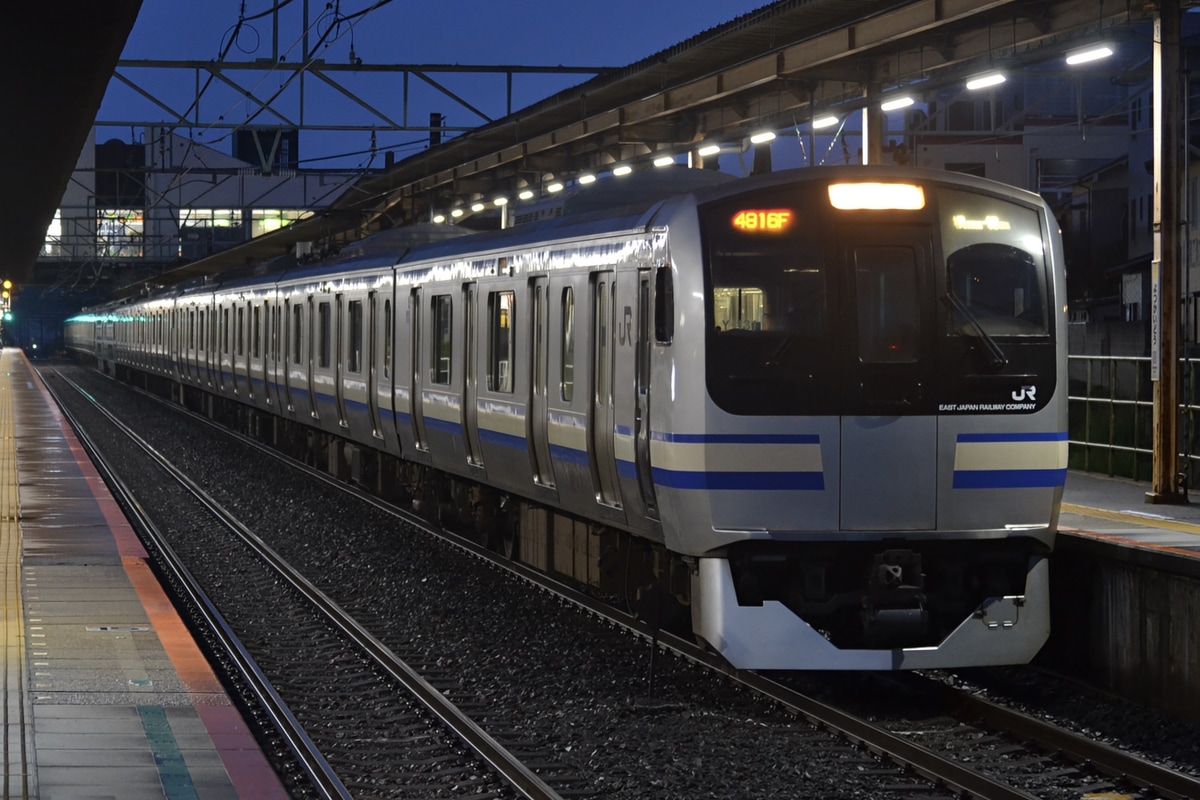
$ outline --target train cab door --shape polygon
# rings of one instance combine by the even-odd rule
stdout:
[[[588,425],[589,435],[589,461],[592,466],[593,480],[598,503],[616,508],[620,508],[620,490],[616,465],[614,388],[615,332],[616,328],[615,311],[615,272],[595,272],[591,277],[592,303],[592,383],[593,391]]]
[[[547,386],[549,366],[549,311],[548,284],[546,276],[537,276],[530,280],[529,285],[532,328],[529,411],[526,416],[527,434],[532,446],[529,450],[534,481],[539,485],[553,487],[555,482],[548,438],[548,413]]]
[[[428,451],[428,443],[423,412],[423,362],[422,358],[424,337],[423,332],[424,316],[422,306],[422,293],[420,288],[413,288],[410,297],[411,392],[411,422],[415,448],[421,451]]]
[[[658,513],[650,460],[650,376],[651,354],[653,345],[651,271],[639,269],[635,350],[635,371],[634,386],[635,390],[634,431],[635,464],[640,494],[646,516],[657,520]]]
[[[465,453],[468,464],[476,466],[483,466],[483,454],[478,425],[478,363],[477,345],[478,285],[473,282],[464,284],[463,289],[464,344],[463,397],[461,408],[461,421],[464,434]]]
[[[848,530],[924,530],[936,528],[937,444],[937,416],[931,395],[935,374],[936,313],[930,233],[923,227],[882,225],[845,231],[838,251],[843,257],[842,319],[853,320],[845,338],[843,396],[848,410],[841,419],[841,527]]]

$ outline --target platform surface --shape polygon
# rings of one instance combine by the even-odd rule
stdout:
[[[21,350],[5,347],[0,354],[0,588],[3,592],[4,754],[3,798],[154,800],[160,798],[285,800],[287,794],[240,715],[151,572],[142,546]]]

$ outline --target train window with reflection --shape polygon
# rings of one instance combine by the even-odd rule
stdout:
[[[318,304],[318,367],[327,368],[331,366],[332,344],[332,310],[330,302],[325,301]]]
[[[951,334],[974,336],[981,330],[990,336],[1048,336],[1050,317],[1043,242],[1039,213],[1034,209],[996,200],[988,195],[943,189],[939,193],[942,251],[945,255],[946,285],[952,323]]]
[[[451,295],[437,295],[431,299],[431,315],[433,330],[431,341],[432,352],[430,354],[431,367],[430,372],[431,382],[435,384],[448,385],[451,381],[452,350]]]
[[[916,252],[911,247],[895,246],[865,246],[854,249],[855,295],[857,310],[858,360],[864,363],[904,363],[916,361],[918,356],[919,330],[918,265]]]
[[[561,377],[560,392],[561,399],[566,402],[571,402],[573,398],[575,357],[575,335],[574,300],[572,287],[564,287],[562,297],[562,333],[560,373]]]
[[[363,363],[362,359],[364,335],[363,324],[364,317],[363,312],[363,302],[359,300],[351,300],[348,304],[348,339],[347,368],[349,372],[358,373],[362,371]]]
[[[817,234],[823,229],[818,205],[809,194],[792,187],[723,200],[702,209],[701,218],[706,273],[706,382],[713,401],[730,413],[749,414],[797,413],[822,406],[833,382],[838,344],[829,333],[836,276],[825,263],[825,247]]]
[[[492,391],[511,393],[513,389],[513,360],[515,341],[513,323],[514,293],[510,291],[488,293],[488,333],[487,388]]]

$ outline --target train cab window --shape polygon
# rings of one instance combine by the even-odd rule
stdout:
[[[1005,244],[983,243],[966,246],[947,257],[948,290],[962,303],[955,311],[951,332],[966,333],[977,323],[990,335],[1045,335],[1047,331],[1047,317],[1041,290],[1041,272],[1028,252]]]
[[[862,363],[909,363],[917,361],[919,338],[918,260],[914,249],[902,246],[864,246],[854,249],[855,291],[857,310],[858,358]]]
[[[574,391],[575,346],[575,325],[573,288],[569,287],[564,287],[562,297],[562,332],[560,373],[561,377],[560,390],[561,399],[566,402],[572,402]]]
[[[318,304],[318,367],[327,368],[331,366],[332,344],[332,314],[331,303],[326,300]]]
[[[674,325],[674,311],[673,280],[670,266],[661,266],[656,270],[655,279],[655,338],[657,343],[664,344],[669,344],[673,341]]]
[[[1050,307],[1040,215],[1034,209],[1000,201],[988,195],[944,189],[939,192],[942,251],[945,255],[946,280],[945,287],[951,307],[950,335],[976,336],[980,330],[990,336],[1048,336],[1050,332]]]
[[[513,389],[513,358],[515,350],[515,338],[513,321],[514,305],[514,293],[510,291],[489,292],[488,305],[488,337],[487,388],[492,391],[511,393]]]
[[[452,330],[451,323],[451,295],[438,295],[431,298],[431,320],[433,328],[433,334],[431,338],[430,369],[430,381],[435,384],[448,385],[451,381]]]
[[[353,300],[348,303],[348,339],[347,368],[350,373],[361,373],[363,366],[362,358],[364,337],[363,324],[363,302],[359,300]]]

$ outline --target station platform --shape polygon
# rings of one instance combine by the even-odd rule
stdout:
[[[149,568],[146,553],[87,456],[19,348],[4,348],[0,354],[0,588],[3,592],[3,798],[40,798],[44,800],[191,798],[198,800],[234,798],[288,798],[285,789]]]
[[[1152,552],[1200,559],[1200,493],[1191,499],[1195,502],[1176,504],[1151,504],[1145,499],[1151,484],[1087,473],[1070,471],[1067,476],[1059,524],[1060,535],[1097,539],[1118,546],[1140,548]]]

